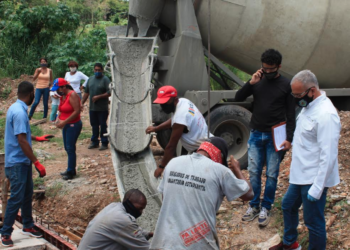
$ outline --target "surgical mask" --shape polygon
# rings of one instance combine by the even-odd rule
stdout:
[[[278,72],[278,71],[273,72],[269,73],[266,73],[264,70],[263,73],[264,77],[265,76],[267,80],[271,80],[275,78],[277,76]]]
[[[308,96],[308,92],[306,95],[300,98],[295,98],[295,101],[298,106],[303,108],[308,106],[310,102],[311,103],[313,100],[314,96],[310,97]]]
[[[160,104],[161,108],[163,111],[164,112],[167,114],[169,114],[175,112],[175,107],[174,103],[170,103],[172,104]]]
[[[40,64],[41,67],[47,67],[49,65],[47,64]]]
[[[131,201],[127,199],[127,200],[122,203],[127,213],[128,213],[137,219],[137,218],[141,216],[142,213],[130,202]]]
[[[77,68],[75,67],[70,67],[70,72],[73,72],[71,73],[76,72]]]
[[[94,73],[95,77],[99,78],[102,77],[102,72],[96,72]]]

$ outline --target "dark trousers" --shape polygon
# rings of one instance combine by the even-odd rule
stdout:
[[[20,208],[21,210],[23,228],[30,228],[34,226],[34,222],[32,216],[32,203],[33,189],[32,168],[32,164],[19,164],[14,166],[5,168],[5,172],[6,176],[9,180],[11,185],[11,195],[6,208],[5,216],[3,226],[1,230],[1,235],[11,235],[13,230],[13,226],[18,212]]]
[[[82,123],[83,122],[79,121],[78,122],[71,124],[69,124],[65,125],[62,131],[64,144],[64,147],[67,153],[68,157],[68,165],[67,172],[74,174],[76,173],[76,143],[82,129]]]
[[[49,88],[45,88],[43,89],[36,89],[35,94],[35,100],[31,108],[29,115],[29,117],[32,117],[38,104],[39,104],[41,97],[42,96],[43,96],[44,114],[43,118],[46,118],[48,113],[48,108],[49,92],[50,92]]]
[[[309,231],[309,250],[326,250],[326,232],[324,212],[326,201],[327,189],[325,187],[320,199],[318,201],[312,202],[307,199],[308,190],[310,189],[311,185],[300,185],[290,184],[290,185],[283,199],[282,206],[284,222],[284,233],[283,240],[284,244],[291,245],[296,241],[298,236],[297,227],[299,223],[299,214],[298,214],[301,204],[303,204],[303,209],[304,221]]]
[[[102,144],[107,146],[108,144],[108,137],[104,136],[105,133],[107,133],[107,127],[108,111],[90,111],[90,123],[92,127],[92,135],[91,140],[95,145],[99,145],[99,137],[100,135],[101,142]]]

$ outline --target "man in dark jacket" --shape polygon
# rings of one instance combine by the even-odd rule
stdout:
[[[280,163],[284,152],[282,152],[290,149],[295,127],[295,103],[291,91],[290,81],[277,71],[281,68],[282,56],[277,50],[269,49],[262,54],[261,59],[262,66],[242,88],[236,94],[235,101],[243,101],[252,94],[254,98],[253,108],[253,112],[250,124],[251,128],[250,137],[248,143],[248,168],[250,176],[250,180],[254,191],[254,197],[247,211],[242,220],[247,221],[251,221],[259,215],[259,226],[266,226],[270,220],[270,212],[271,206],[274,202]],[[286,121],[286,140],[279,146],[283,147],[282,151],[276,152],[274,145],[272,133],[272,127]],[[266,182],[263,201],[260,204],[261,184],[261,177],[263,166],[266,161]]]

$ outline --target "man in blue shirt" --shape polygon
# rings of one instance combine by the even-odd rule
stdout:
[[[33,103],[34,97],[34,87],[32,83],[25,81],[19,84],[18,89],[18,99],[8,110],[6,118],[5,137],[5,173],[11,184],[11,195],[6,210],[3,226],[1,230],[1,244],[8,247],[13,246],[13,241],[11,240],[12,228],[19,210],[21,207],[21,213],[23,220],[23,228],[22,233],[35,237],[42,237],[41,233],[34,229],[34,222],[32,216],[32,200],[33,190],[32,167],[32,161],[36,169],[39,173],[39,177],[44,177],[46,173],[44,166],[38,161],[32,150],[31,145],[31,140],[42,141],[46,141],[53,136],[47,135],[39,137],[31,136],[31,133],[27,111],[28,107]]]

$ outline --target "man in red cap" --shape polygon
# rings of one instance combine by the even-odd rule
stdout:
[[[204,118],[200,111],[197,108],[190,100],[183,98],[177,98],[177,90],[171,86],[162,86],[157,93],[157,99],[153,102],[159,104],[163,111],[168,114],[173,113],[172,117],[165,122],[157,126],[150,126],[146,129],[146,133],[157,132],[163,130],[172,128],[172,131],[170,139],[165,149],[164,156],[161,163],[157,168],[154,174],[156,178],[161,175],[169,161],[174,157],[179,139],[181,142],[183,147],[189,152],[193,152],[197,150],[202,142],[207,139],[208,133],[208,128]]]

